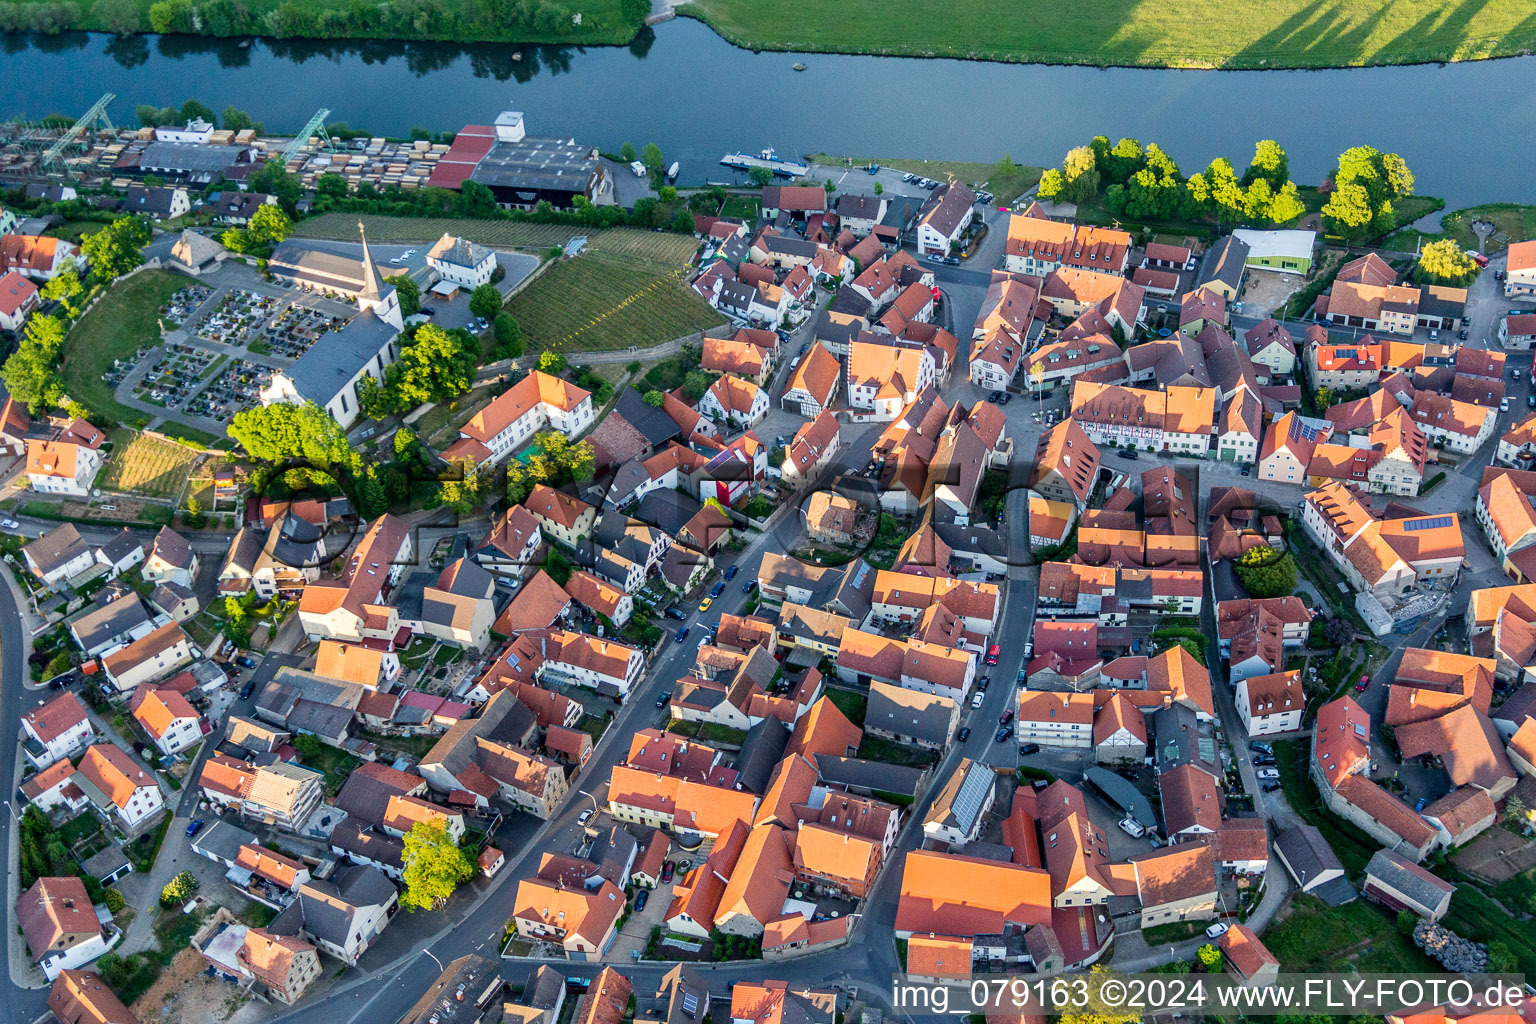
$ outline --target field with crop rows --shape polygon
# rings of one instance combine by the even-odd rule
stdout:
[[[698,243],[690,236],[623,227],[587,232],[578,227],[515,221],[441,218],[404,218],[366,215],[362,217],[370,240],[381,243],[434,242],[446,232],[485,245],[503,249],[518,248],[538,249],[566,245],[572,238],[586,234],[590,250],[675,264],[687,264]],[[299,237],[349,241],[357,239],[357,215],[331,212],[299,222],[294,233]]]
[[[199,456],[196,452],[185,446],[131,430],[116,429],[109,432],[113,450],[96,483],[102,490],[137,494],[149,497],[178,498]]]
[[[595,252],[554,265],[510,301],[506,310],[519,322],[530,350],[591,351],[649,347],[719,324],[724,320],[684,284],[681,268],[670,272],[653,265]]]

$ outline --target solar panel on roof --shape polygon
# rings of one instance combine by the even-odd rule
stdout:
[[[696,1014],[698,1007],[698,1000],[696,994],[689,992],[684,992],[682,1000],[682,1007],[684,1012],[691,1016]]]
[[[1403,524],[1403,529],[1407,532],[1416,532],[1421,530],[1432,529],[1450,526],[1454,520],[1454,516],[1436,516],[1429,518],[1412,520]]]

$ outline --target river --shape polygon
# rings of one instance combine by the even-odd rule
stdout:
[[[786,156],[818,151],[859,155],[991,161],[1008,152],[1019,163],[1048,165],[1095,133],[1159,142],[1190,174],[1220,154],[1245,167],[1256,138],[1275,137],[1287,148],[1293,179],[1316,183],[1342,148],[1363,143],[1402,153],[1417,176],[1419,193],[1445,197],[1448,210],[1491,201],[1536,202],[1536,175],[1530,174],[1530,125],[1536,122],[1536,56],[1454,64],[1341,70],[1226,72],[1091,68],[814,54],[756,53],[731,46],[696,20],[679,19],[646,31],[628,47],[525,47],[360,41],[257,41],[243,48],[233,41],[185,37],[114,37],[98,34],[1,38],[0,113],[30,117],[83,110],[106,90],[119,96],[110,112],[116,123],[132,123],[135,104],[166,105],[194,97],[217,111],[232,103],[276,131],[295,131],[321,106],[332,110],[331,119],[397,136],[417,126],[438,132],[489,121],[508,106],[524,111],[532,134],[572,136],[608,151],[653,140],[683,166],[683,184],[730,177],[716,162],[724,152],[773,146]]]

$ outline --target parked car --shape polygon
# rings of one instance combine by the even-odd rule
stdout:
[[[666,690],[659,695],[656,702],[656,707],[661,708],[666,707],[672,695],[672,690]]]
[[[712,597],[705,597],[698,606],[698,611],[701,613],[707,612],[712,604]]]
[[[726,568],[724,575],[724,580],[731,580],[739,573],[739,565],[733,564]]]
[[[0,526],[9,531],[19,530],[20,526],[19,522],[12,518],[7,518],[0,519]]]
[[[944,257],[942,262],[948,265],[956,266],[960,265],[961,262],[959,258],[954,256],[947,256],[949,257]]]
[[[1000,644],[992,644],[988,652],[986,658],[986,665],[997,665],[1000,658]]]
[[[593,816],[595,812],[593,808],[586,808],[578,817],[578,825],[585,825]]]
[[[972,730],[967,726],[963,726],[958,731],[956,735],[957,741],[962,743],[969,739]]]
[[[676,631],[674,638],[675,642],[681,642],[686,639],[689,633],[689,627],[684,626]]]
[[[1118,827],[1129,835],[1134,838],[1140,838],[1145,835],[1145,827],[1143,826],[1132,817],[1128,816],[1118,822]]]
[[[1275,757],[1268,755],[1255,755],[1252,759],[1252,764],[1256,767],[1276,766],[1278,762]]]
[[[1213,938],[1218,937],[1226,932],[1229,926],[1225,923],[1217,922],[1208,927],[1205,931],[1206,936]]]
[[[254,689],[254,680],[247,680],[242,686],[239,692],[239,698],[242,700],[249,699]]]
[[[1267,782],[1262,787],[1263,792],[1270,793],[1280,790],[1282,788],[1280,783],[1276,782]]]
[[[985,698],[985,692],[977,691],[974,695],[970,706],[974,709],[979,709],[983,705]]]
[[[1527,396],[1527,404],[1528,408],[1536,408],[1536,391]]]
[[[187,838],[193,838],[204,826],[206,822],[202,819],[196,819],[189,823],[185,833]]]
[[[758,581],[755,579],[750,579],[742,584],[741,590],[745,594],[751,594],[758,588]]]
[[[1270,744],[1254,741],[1248,744],[1249,750],[1256,753],[1273,754],[1273,749]]]
[[[1276,781],[1280,778],[1277,768],[1271,767],[1266,767],[1256,770],[1256,777],[1262,781]]]
[[[723,592],[725,588],[725,582],[722,580],[716,582],[710,590],[710,597],[719,597]]]
[[[1023,657],[1026,662],[1032,658],[1033,650],[1033,643],[1032,640],[1025,643]]]
[[[997,731],[994,737],[996,742],[1001,743],[1009,739],[1013,734],[1014,730],[1012,726],[1004,726]]]
[[[1011,400],[1012,394],[1008,392],[1003,392],[999,401],[999,405],[1006,406]]]
[[[255,660],[246,655],[242,655],[235,658],[236,663],[243,667],[250,668],[254,668],[258,665]]]
[[[681,609],[676,607],[670,607],[665,610],[665,616],[681,621],[685,621],[687,617],[685,612]]]
[[[1132,449],[1127,451],[1123,451],[1119,453],[1122,458],[1130,460],[1135,460],[1139,458],[1139,451]]]
[[[1014,713],[1012,709],[1005,709],[1003,713],[1000,716],[999,723],[1006,725],[1012,720]]]
[[[982,692],[986,691],[990,682],[990,678],[987,674],[980,677],[978,684],[978,689]]]
[[[1020,744],[1020,755],[1025,756],[1037,753],[1041,750],[1039,743],[1030,742]]]
[[[670,882],[673,878],[675,869],[674,861],[668,860],[663,863],[661,878],[662,883]]]
[[[643,911],[648,902],[649,894],[649,889],[640,888],[635,896],[633,903],[633,908],[635,912]]]
[[[1510,403],[1508,397],[1501,398],[1500,407],[1500,412],[1508,412],[1510,408]]]
[[[1463,340],[1467,340],[1468,336],[1468,331],[1465,327],[1458,332],[1458,339]]]

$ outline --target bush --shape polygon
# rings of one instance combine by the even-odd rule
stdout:
[[[107,888],[104,893],[104,901],[107,908],[114,915],[120,913],[126,909],[126,901],[122,894],[114,888]]]

